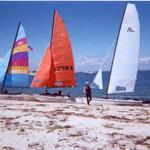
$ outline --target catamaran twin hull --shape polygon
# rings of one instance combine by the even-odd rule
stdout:
[[[0,94],[0,100],[21,100],[22,97],[19,93],[19,95],[5,94]]]
[[[112,105],[127,106],[142,106],[143,104],[143,102],[141,101],[130,100],[126,100],[114,99],[115,100],[109,99],[95,98],[94,97],[90,103],[92,105]],[[86,105],[87,101],[86,97],[82,97],[80,98],[76,98],[76,103],[85,103]]]
[[[35,94],[33,96],[37,101],[44,102],[71,102],[75,101],[75,99],[71,97],[65,96],[48,96]]]

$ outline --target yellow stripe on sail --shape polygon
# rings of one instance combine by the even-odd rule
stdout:
[[[28,74],[28,71],[29,67],[25,67],[13,66],[14,67],[9,67],[9,69],[8,73],[17,74]]]
[[[14,54],[21,52],[26,52],[30,50],[30,49],[27,44],[22,44],[24,45],[20,45],[14,48],[13,53]]]

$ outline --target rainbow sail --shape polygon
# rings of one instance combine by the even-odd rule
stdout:
[[[5,71],[1,71],[5,75],[1,75],[0,78],[0,80],[1,82],[3,77],[3,86],[6,87],[28,87],[30,83],[29,78],[28,69],[29,71],[28,53],[28,52],[30,49],[28,46],[24,28],[23,27],[22,23],[19,23],[19,24],[16,36],[13,47],[12,51],[8,53],[6,57],[4,57],[3,64],[4,67],[2,69]]]

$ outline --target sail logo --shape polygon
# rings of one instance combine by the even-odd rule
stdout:
[[[55,86],[59,87],[63,85],[63,82],[61,81],[56,81],[55,84]]]
[[[132,27],[128,27],[127,32],[135,32]]]
[[[35,82],[39,83],[43,81],[41,80],[35,80]]]
[[[122,86],[116,86],[116,91],[126,91],[126,87]]]
[[[64,35],[64,33],[61,33],[62,38]]]

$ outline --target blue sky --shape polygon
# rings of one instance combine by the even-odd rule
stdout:
[[[9,49],[11,49],[16,31],[18,22],[21,21],[23,24],[26,31],[27,36],[29,45],[35,50],[30,53],[30,66],[31,70],[35,70],[39,64],[50,39],[51,35],[52,22],[53,14],[54,9],[57,9],[60,15],[65,22],[69,33],[74,55],[76,71],[94,71],[98,69],[108,51],[117,35],[121,19],[123,13],[125,8],[126,2],[85,2],[78,1],[74,2],[53,2],[28,2],[30,1],[22,2],[17,2],[0,2],[0,19],[1,17],[0,26],[0,56],[2,59]],[[141,44],[140,65],[140,69],[150,69],[150,2],[131,2],[137,5],[136,6],[138,11],[141,24]],[[111,55],[107,60],[106,64],[104,68],[107,69],[111,61],[112,57],[111,58],[114,49],[112,49]]]

